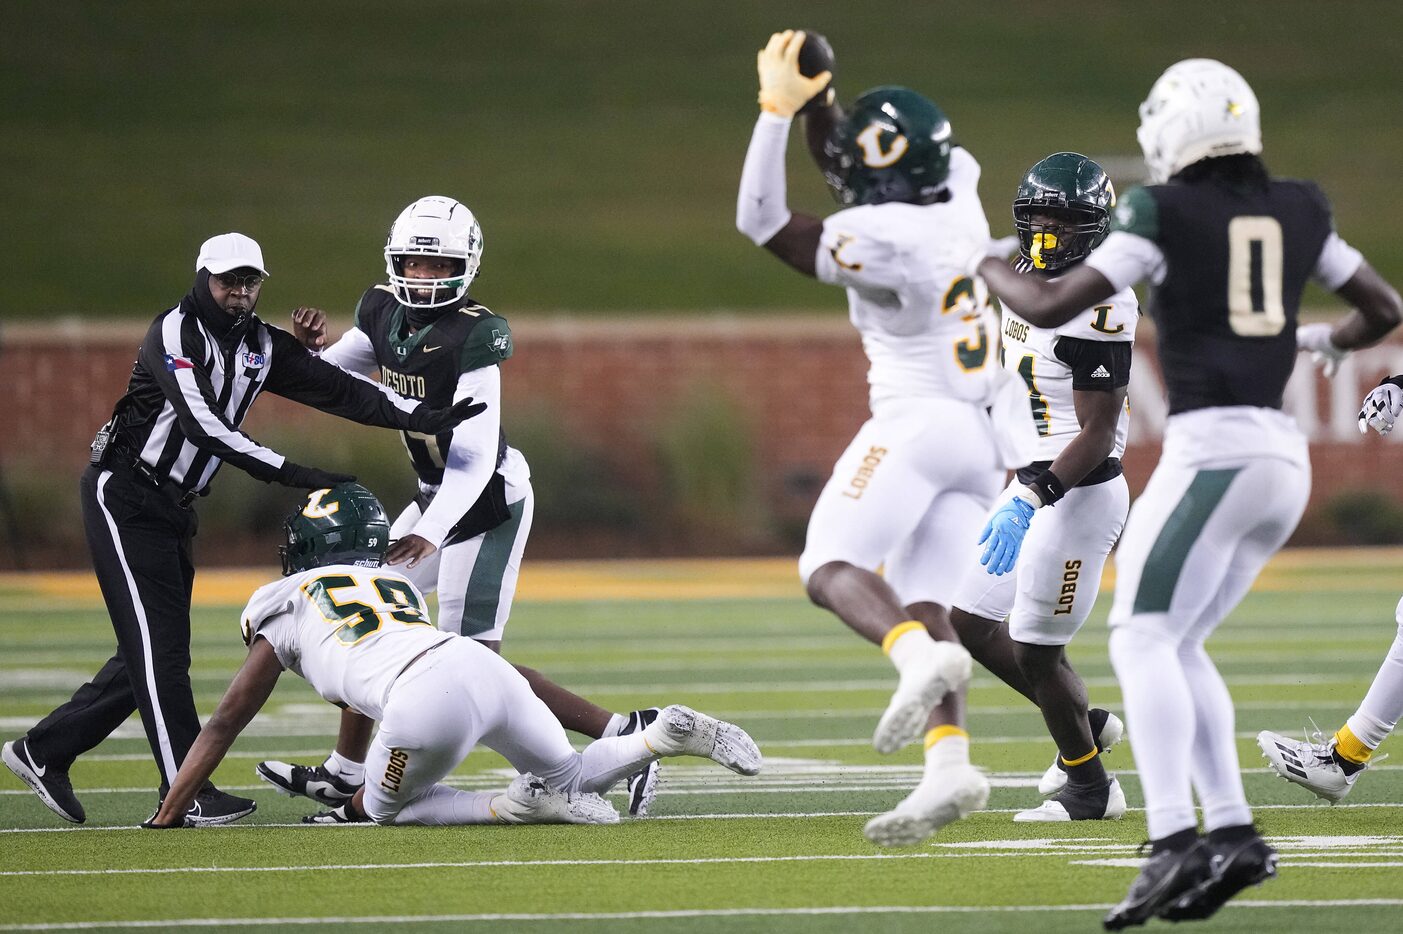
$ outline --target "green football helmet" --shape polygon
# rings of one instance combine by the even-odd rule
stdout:
[[[846,206],[892,202],[927,204],[942,200],[949,173],[951,134],[950,123],[940,108],[923,96],[905,87],[883,86],[865,92],[854,103],[844,120],[834,127],[825,145],[825,177],[838,202]]]
[[[343,483],[331,488],[310,491],[305,502],[284,521],[285,544],[279,548],[284,576],[317,567],[334,564],[348,564],[371,567],[380,567],[389,544],[390,526],[386,513],[378,499],[367,488],[355,483]]]
[[[1031,168],[1019,185],[1013,204],[1013,215],[1022,257],[1035,269],[1049,271],[1065,268],[1082,260],[1103,241],[1109,231],[1110,213],[1116,201],[1113,185],[1099,164],[1085,156],[1070,152],[1059,152],[1046,157]]]

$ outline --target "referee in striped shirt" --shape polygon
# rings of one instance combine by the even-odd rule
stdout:
[[[434,435],[483,410],[468,398],[447,409],[432,409],[313,357],[289,333],[263,323],[253,313],[266,272],[259,244],[240,233],[226,233],[205,241],[198,256],[194,286],[178,305],[158,315],[145,336],[127,390],[93,443],[92,462],[80,484],[83,519],[96,573],[116,635],[117,651],[92,680],[22,737],[3,746],[3,761],[60,817],[78,824],[86,818],[66,773],[75,759],[104,740],[135,711],[139,711],[159,774],[162,798],[200,729],[190,683],[190,600],[194,573],[191,545],[198,523],[192,505],[226,461],[261,480],[302,488],[329,487],[355,478],[293,463],[238,430],[254,399],[264,390],[360,423]],[[188,824],[227,823],[253,812],[255,803],[206,785],[187,813]]]

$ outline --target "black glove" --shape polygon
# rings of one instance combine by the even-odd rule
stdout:
[[[316,489],[329,488],[341,483],[347,483],[356,481],[356,476],[325,471],[315,467],[303,466],[286,461],[274,478],[276,482],[293,488]]]
[[[485,411],[488,406],[484,403],[474,403],[472,398],[468,397],[456,403],[451,408],[432,408],[422,402],[409,414],[409,430],[418,433],[434,435],[450,430],[460,423]]]

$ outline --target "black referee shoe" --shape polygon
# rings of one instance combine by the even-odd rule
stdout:
[[[660,763],[655,759],[642,769],[628,777],[626,784],[628,795],[628,812],[630,816],[641,817],[646,815],[658,791],[660,783]],[[619,735],[624,735],[641,732],[654,722],[659,714],[659,707],[635,710],[629,714],[627,724],[620,730]]]
[[[256,804],[253,800],[236,796],[223,792],[211,784],[207,784],[196,795],[185,816],[185,826],[190,827],[213,826],[234,822],[256,811]]]
[[[51,766],[43,766],[35,761],[28,746],[27,737],[22,737],[14,741],[5,743],[0,751],[0,758],[10,770],[28,785],[45,805],[64,820],[77,824],[84,824],[86,817],[84,809],[74,793],[66,770],[61,771]]]
[[[323,764],[313,767],[271,760],[260,762],[255,769],[257,776],[286,795],[307,797],[331,808],[335,808],[349,801],[361,786],[357,783],[351,783],[331,774]]]

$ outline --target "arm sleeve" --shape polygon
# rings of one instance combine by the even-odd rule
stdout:
[[[378,364],[373,345],[368,335],[357,327],[352,327],[334,344],[321,353],[321,359],[349,372],[365,375],[371,375],[378,372]]]
[[[1068,365],[1072,372],[1072,384],[1074,391],[1110,391],[1128,385],[1132,358],[1132,341],[1095,341],[1063,336],[1058,338],[1055,348],[1057,358]]]
[[[1142,236],[1122,230],[1112,232],[1102,244],[1093,251],[1083,264],[1102,274],[1117,291],[1132,287],[1141,281],[1162,282],[1166,271],[1163,253],[1153,241]]]
[[[479,416],[461,422],[453,431],[442,482],[438,491],[412,531],[438,548],[451,529],[468,511],[482,493],[496,468],[500,434],[501,388],[500,367],[489,366],[461,375],[454,393],[455,402],[468,397],[488,406]]]
[[[745,159],[738,193],[736,227],[757,245],[764,245],[789,223],[792,215],[787,205],[785,158],[791,120],[762,112],[757,120]]]
[[[1363,257],[1360,251],[1346,243],[1338,234],[1332,231],[1326,240],[1312,275],[1315,281],[1328,290],[1332,292],[1337,290],[1353,277],[1363,263]]]
[[[291,334],[269,325],[273,343],[271,369],[266,388],[276,394],[327,413],[371,426],[410,430],[410,414],[420,404],[362,376],[348,372],[309,353]]]
[[[272,481],[285,462],[282,455],[257,443],[236,428],[220,408],[209,374],[214,352],[193,320],[174,309],[155,323],[142,344],[140,354],[142,363],[151,374],[174,410],[180,430],[193,445],[261,480]]]

